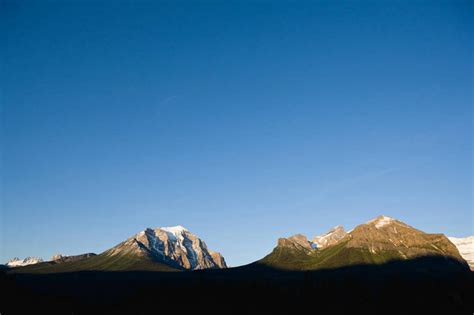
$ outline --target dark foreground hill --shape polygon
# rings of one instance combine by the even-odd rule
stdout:
[[[457,260],[436,256],[397,261],[381,264],[355,265],[331,269],[292,271],[277,269],[258,262],[244,267],[224,269],[174,272],[129,271],[125,272],[89,271],[46,274],[1,273],[0,288],[2,295],[1,314],[37,313],[60,314],[118,314],[160,314],[170,311],[174,314],[213,313],[225,314],[237,311],[240,315],[254,312],[271,313],[284,310],[289,314],[369,314],[406,313],[429,314],[470,314],[474,311],[473,300],[473,273]]]

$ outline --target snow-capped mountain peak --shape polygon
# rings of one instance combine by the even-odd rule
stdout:
[[[176,225],[178,226],[168,227],[161,227],[160,229],[171,233],[175,235],[182,234],[184,232],[189,232],[186,228],[180,225]]]
[[[124,242],[109,250],[105,254],[111,256],[125,254],[143,256],[156,260],[162,261],[171,265],[187,269],[225,268],[226,266],[224,258],[219,253],[208,250],[206,243],[181,225],[170,227],[164,227],[153,229],[149,228],[133,236]]]
[[[17,267],[35,264],[42,262],[43,262],[43,259],[39,257],[27,257],[23,259],[18,259],[20,258],[16,257],[8,261],[6,265],[9,267]]]
[[[346,234],[347,234],[342,226],[338,225],[329,230],[328,232],[322,235],[314,237],[314,238],[312,242],[314,245],[315,243],[317,248],[323,248],[334,244],[346,236]]]

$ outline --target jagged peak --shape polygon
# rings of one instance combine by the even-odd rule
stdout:
[[[190,232],[186,228],[180,225],[176,225],[178,226],[164,227],[158,228],[162,230],[176,235],[177,234],[182,234],[184,232]]]
[[[43,260],[41,257],[37,257],[29,256],[27,258],[21,259],[17,257],[11,259],[7,262],[7,266],[13,267],[20,266],[21,266],[43,262]]]
[[[111,255],[115,255],[125,251],[132,252],[139,255],[151,255],[150,257],[163,260],[174,265],[178,265],[186,269],[226,268],[226,264],[224,259],[220,253],[210,251],[207,247],[206,243],[200,238],[181,225],[169,226],[153,228],[147,228],[110,250]]]
[[[186,232],[190,233],[189,230],[184,227],[180,225],[176,225],[178,226],[163,227],[153,228],[149,228],[149,227],[142,231],[138,233],[138,235],[142,235],[146,234],[153,233],[156,231],[162,231],[171,234],[175,236],[180,235]]]
[[[317,236],[313,237],[312,243],[316,245],[317,248],[321,248],[333,245],[337,243],[338,242],[347,235],[343,226],[339,225],[337,225],[329,230],[327,233]]]

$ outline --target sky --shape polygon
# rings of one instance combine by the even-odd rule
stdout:
[[[469,1],[206,1],[2,1],[0,5],[1,53],[0,75],[1,145],[0,264],[13,257],[39,256],[47,259],[58,253],[69,255],[106,250],[147,227],[183,225],[204,240],[211,249],[221,252],[231,267],[250,263],[270,253],[279,238],[302,232],[311,238],[339,224],[349,229],[381,214],[392,216],[424,231],[462,237],[474,234],[473,207],[473,4]]]

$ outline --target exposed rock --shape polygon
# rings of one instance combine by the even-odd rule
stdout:
[[[317,245],[315,246],[320,249],[326,247],[334,245],[344,238],[347,234],[342,226],[338,225],[330,230],[330,231],[323,235],[314,237],[313,241],[312,242]]]
[[[224,258],[218,253],[208,250],[207,245],[199,238],[180,225],[175,227],[166,227],[153,229],[149,228],[133,236],[103,254],[111,256],[123,254],[138,256],[144,256],[182,268],[192,270],[214,268],[227,268]]]
[[[304,235],[300,234],[297,234],[287,238],[282,238],[278,239],[278,247],[297,250],[302,250],[306,252],[308,252],[312,250],[312,245]]]
[[[61,254],[55,254],[57,255],[53,255],[50,260],[53,261],[61,260],[64,256]]]
[[[216,265],[220,268],[227,268],[227,265],[224,258],[220,253],[209,250],[209,254],[210,253],[213,260]]]

